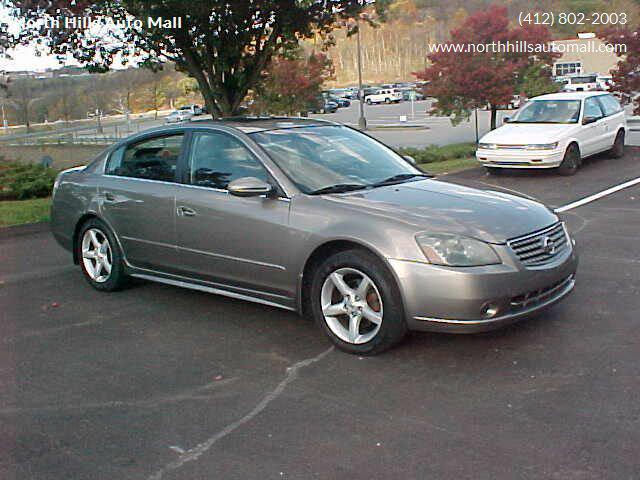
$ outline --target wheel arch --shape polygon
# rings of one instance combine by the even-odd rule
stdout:
[[[110,223],[100,216],[94,211],[89,211],[80,216],[75,225],[72,240],[72,246],[73,248],[72,252],[74,264],[79,264],[79,259],[77,254],[80,229],[88,221],[92,219],[96,219],[104,223],[114,236],[123,258],[125,265],[128,265],[125,252],[120,239],[115,230]]]
[[[300,273],[298,285],[298,310],[300,314],[306,317],[309,313],[310,289],[313,273],[323,260],[329,256],[339,252],[354,249],[362,250],[372,254],[380,260],[390,273],[395,282],[398,289],[402,295],[397,277],[386,258],[372,246],[357,240],[346,238],[344,239],[332,239],[317,245],[307,258]]]

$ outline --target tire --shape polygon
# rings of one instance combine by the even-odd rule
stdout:
[[[311,284],[311,311],[315,321],[335,345],[340,349],[348,353],[360,355],[375,355],[392,347],[402,340],[407,332],[403,306],[398,288],[393,277],[382,262],[374,255],[364,250],[354,249],[336,253],[323,261],[315,271]],[[357,288],[365,278],[367,282],[363,291]],[[334,316],[326,312],[335,312]]]
[[[87,221],[80,229],[76,243],[77,255],[84,277],[93,288],[100,291],[115,291],[125,286],[127,282],[127,277],[125,273],[122,253],[112,232],[101,220],[94,218]]]
[[[619,130],[615,138],[614,143],[610,151],[610,155],[614,158],[618,159],[624,157],[624,149],[625,133],[623,130]]]
[[[574,143],[567,148],[563,160],[561,164],[557,170],[560,175],[565,176],[569,176],[574,175],[577,171],[580,165],[580,152],[578,148]]]
[[[366,99],[366,101],[367,105],[371,105],[372,103],[372,101],[370,99]]]
[[[485,167],[485,171],[486,170],[488,174],[498,176],[503,174],[504,172],[505,171],[501,168],[497,167]]]

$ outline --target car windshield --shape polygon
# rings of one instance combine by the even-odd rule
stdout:
[[[580,115],[580,100],[535,100],[529,102],[521,109],[517,113],[511,123],[577,123]]]
[[[328,126],[304,127],[257,132],[250,135],[270,156],[283,172],[305,193],[310,193],[336,186],[369,186],[399,176],[409,179],[416,175],[423,175],[421,171],[414,167],[394,151],[369,137],[347,127],[336,125]]]

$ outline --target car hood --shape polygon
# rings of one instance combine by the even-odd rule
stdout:
[[[546,227],[558,221],[558,217],[542,204],[530,199],[495,191],[480,190],[435,180],[423,180],[337,195],[325,195],[324,199],[344,206],[405,223],[415,227],[416,231],[443,232],[465,235],[491,243],[503,243],[508,239],[520,236]]]
[[[513,123],[504,125],[484,135],[480,140],[481,143],[492,143],[512,145],[550,143],[560,140],[563,136],[572,134],[578,127],[576,124],[517,124]]]

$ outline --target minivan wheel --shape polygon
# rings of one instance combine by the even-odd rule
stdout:
[[[126,281],[122,259],[122,255],[114,236],[105,224],[97,219],[91,219],[84,224],[80,230],[77,243],[78,250],[77,255],[83,273],[85,278],[91,286],[100,291],[114,291],[124,286]]]
[[[558,168],[558,172],[560,175],[567,176],[574,175],[577,171],[579,167],[580,163],[580,154],[579,150],[576,145],[570,145],[565,154],[562,162]]]
[[[613,145],[610,151],[611,156],[614,158],[619,158],[623,157],[624,153],[624,149],[625,133],[622,129],[617,134]]]
[[[361,250],[348,250],[331,255],[316,269],[311,286],[311,300],[314,319],[335,345],[345,352],[362,355],[373,355],[385,351],[400,341],[405,335],[407,331],[403,307],[398,289],[392,276],[382,262],[371,253]]]

